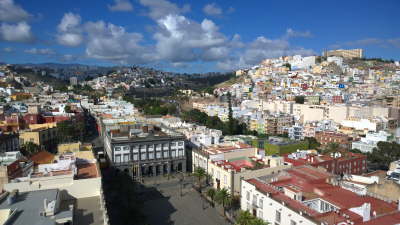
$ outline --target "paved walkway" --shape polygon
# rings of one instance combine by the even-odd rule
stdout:
[[[162,225],[166,224],[183,225],[230,225],[223,217],[219,215],[215,209],[208,205],[208,203],[201,199],[198,193],[191,188],[191,184],[183,181],[182,196],[179,182],[175,180],[169,181],[160,180],[157,184],[153,184],[153,182],[144,183],[147,187],[142,194],[146,200],[144,205],[143,212],[146,215],[149,225]]]

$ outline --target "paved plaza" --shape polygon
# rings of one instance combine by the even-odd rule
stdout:
[[[182,185],[182,193],[181,190],[181,185],[177,179],[166,180],[162,178],[151,179],[145,180],[145,187],[142,191],[142,197],[146,199],[144,203],[143,212],[149,225],[162,225],[166,224],[185,225],[226,225],[230,224],[222,216],[217,213],[216,209],[212,207],[200,197],[198,193],[191,188],[191,182],[189,182],[190,178],[186,178]]]

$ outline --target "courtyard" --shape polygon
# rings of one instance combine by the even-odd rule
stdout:
[[[165,178],[149,178],[145,180],[144,189],[139,191],[144,198],[143,212],[145,216],[147,224],[152,225],[170,224],[181,225],[204,225],[208,224],[217,225],[226,225],[230,224],[218,213],[216,209],[210,206],[192,187],[192,178],[187,176],[181,185],[178,179],[173,178],[169,180]]]

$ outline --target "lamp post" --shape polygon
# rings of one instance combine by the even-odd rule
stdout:
[[[180,171],[180,176],[179,180],[180,184],[180,194],[181,198],[183,195],[182,191],[183,187],[184,176],[182,171],[181,173]]]

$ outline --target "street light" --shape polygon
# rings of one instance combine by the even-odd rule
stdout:
[[[180,194],[182,198],[182,192],[183,186],[182,188],[183,184],[184,177],[182,172],[180,172],[180,176],[181,175],[179,179],[179,182],[180,186],[179,184],[180,190]]]

